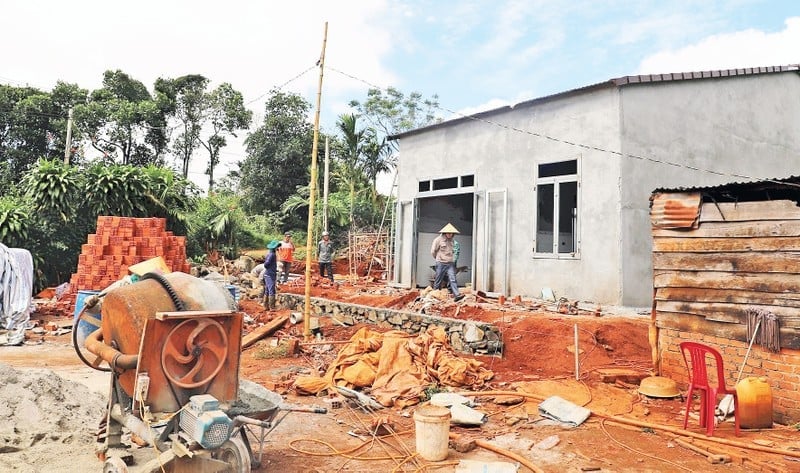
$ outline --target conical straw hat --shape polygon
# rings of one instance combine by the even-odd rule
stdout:
[[[449,222],[446,226],[441,229],[439,233],[461,233],[450,223]]]

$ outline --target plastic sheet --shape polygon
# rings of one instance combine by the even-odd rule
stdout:
[[[31,253],[26,249],[9,248],[0,243],[0,326],[8,331],[6,345],[21,345],[24,340],[24,332],[30,319],[30,315],[33,311],[32,295],[33,283],[33,262]]]

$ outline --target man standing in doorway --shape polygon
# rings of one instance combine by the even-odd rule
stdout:
[[[292,235],[288,230],[284,235],[284,239],[280,243],[280,245],[277,250],[277,257],[280,268],[279,280],[283,283],[287,283],[293,261],[293,254],[295,247],[291,241]]]
[[[326,269],[327,271],[327,276],[333,284],[334,280],[332,265],[333,251],[334,253],[333,243],[330,239],[328,231],[322,231],[322,240],[319,241],[317,248],[317,254],[319,266],[320,277],[326,277]]]
[[[439,231],[440,235],[434,239],[431,249],[431,254],[435,261],[435,273],[434,288],[439,288],[446,276],[449,282],[450,288],[456,302],[460,301],[464,296],[459,293],[458,286],[456,281],[455,262],[455,245],[454,234],[460,232],[451,224],[449,223]]]

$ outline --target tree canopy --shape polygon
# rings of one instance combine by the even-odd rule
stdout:
[[[282,203],[301,186],[308,185],[310,177],[309,168],[311,159],[313,128],[308,119],[308,115],[311,105],[299,95],[273,90],[267,99],[263,123],[245,139],[247,156],[240,164],[240,190],[246,211],[252,214],[266,214],[280,211]]]

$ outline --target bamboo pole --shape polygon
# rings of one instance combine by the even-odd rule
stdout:
[[[310,303],[312,251],[314,238],[313,230],[315,197],[317,185],[317,161],[319,134],[319,130],[321,99],[324,68],[325,53],[327,38],[328,23],[325,21],[322,49],[319,64],[320,70],[316,105],[311,162],[311,172],[309,202],[309,212],[307,230],[305,280],[304,323],[304,337],[306,341],[311,340],[310,319]]]

